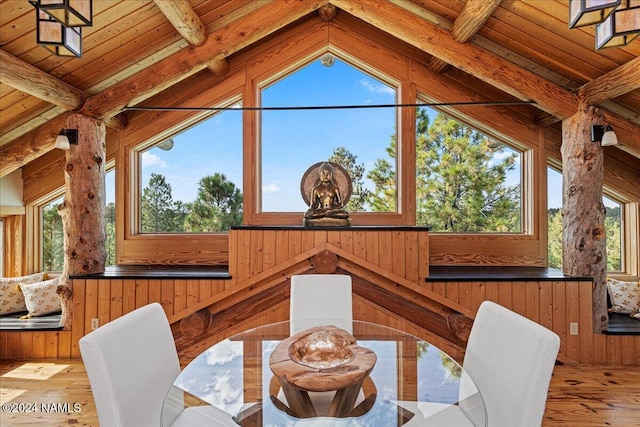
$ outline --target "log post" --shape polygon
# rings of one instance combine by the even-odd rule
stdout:
[[[78,145],[72,144],[65,154],[65,193],[63,202],[58,208],[62,221],[64,233],[64,264],[58,293],[62,300],[62,323],[65,329],[70,329],[73,306],[72,299],[72,282],[68,279],[70,275],[104,272],[106,259],[105,240],[105,125],[87,116],[76,114],[68,117],[66,121],[66,129],[78,129]]]
[[[587,276],[593,278],[592,300],[593,316],[593,330],[597,334],[606,328],[608,320],[606,300],[606,235],[604,226],[605,210],[602,198],[603,174],[603,151],[600,143],[591,141],[591,125],[603,124],[603,116],[601,111],[594,107],[581,108],[575,115],[564,120],[562,125],[563,135],[561,150],[563,169],[563,271],[567,274],[575,276]]]

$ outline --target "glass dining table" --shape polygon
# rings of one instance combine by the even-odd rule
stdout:
[[[283,384],[271,368],[270,359],[280,343],[290,340],[290,323],[286,321],[261,326],[235,335],[208,348],[190,362],[175,380],[165,399],[162,410],[162,426],[171,426],[180,415],[181,424],[188,418],[188,425],[253,426],[452,426],[487,426],[487,413],[481,394],[472,379],[455,360],[432,344],[399,330],[377,324],[354,320],[349,331],[356,340],[356,344],[375,353],[375,365],[360,386],[357,399],[339,414],[326,410],[335,406],[340,393],[301,391],[301,397],[311,405],[311,414],[295,412],[295,406],[286,401],[293,396],[283,392]],[[314,324],[330,328],[343,322],[321,319]]]

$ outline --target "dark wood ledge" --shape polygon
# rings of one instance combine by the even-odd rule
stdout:
[[[593,280],[589,277],[579,277],[567,275],[558,269],[543,267],[515,266],[431,266],[429,270],[429,276],[425,281],[432,282],[455,281],[576,281]]]
[[[161,265],[119,265],[106,267],[105,272],[85,275],[71,275],[70,279],[176,279],[197,279],[226,280],[231,279],[227,266],[195,266]]]
[[[413,226],[330,226],[332,227],[306,226],[301,225],[297,226],[287,225],[283,226],[259,225],[238,225],[236,226],[231,226],[231,230],[297,230],[320,231],[399,231],[429,231],[431,227]]]

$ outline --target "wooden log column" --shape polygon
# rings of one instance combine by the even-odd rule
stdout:
[[[70,329],[73,306],[71,297],[72,293],[72,284],[68,276],[104,272],[106,259],[105,242],[105,128],[104,124],[86,116],[76,114],[70,116],[66,122],[66,129],[78,129],[78,143],[65,152],[65,193],[63,202],[58,208],[62,221],[64,233],[64,262],[60,285],[58,291],[62,299],[62,322],[66,330]]]
[[[601,332],[607,326],[608,318],[606,300],[606,234],[604,225],[605,211],[602,197],[603,175],[603,150],[600,143],[591,141],[591,126],[603,123],[603,113],[594,107],[580,108],[578,113],[563,121],[563,137],[561,150],[563,169],[563,271],[569,275],[580,276],[588,276],[593,278],[593,328],[596,333]]]

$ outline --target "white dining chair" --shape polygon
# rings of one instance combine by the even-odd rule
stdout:
[[[164,400],[180,370],[178,356],[168,320],[161,305],[157,303],[152,303],[128,313],[110,322],[82,337],[79,342],[81,355],[89,380],[97,409],[99,422],[102,427],[160,427]],[[234,425],[229,415],[210,406],[204,406],[178,410],[172,414],[173,426],[198,426],[198,420],[203,420],[202,425],[216,425],[219,420],[219,425]],[[207,411],[213,411],[212,417]]]
[[[557,334],[541,325],[491,301],[484,301],[480,306],[472,327],[463,362],[463,368],[471,377],[480,391],[486,407],[489,427],[541,426],[551,378],[560,345],[560,340]],[[460,405],[464,413],[465,407]]]
[[[290,335],[315,326],[321,326],[329,323],[353,334],[352,283],[351,276],[338,274],[306,274],[304,275],[293,275],[291,279],[290,300]],[[309,396],[319,414],[326,413],[336,392],[329,392],[309,392]],[[361,392],[355,405],[362,403],[365,395]],[[286,399],[281,391],[277,397],[286,403]]]
[[[290,335],[294,334],[310,327],[322,325],[321,319],[332,319],[335,326],[352,333],[353,328],[352,283],[351,276],[338,274],[310,274],[306,275],[292,275],[291,280],[290,305]]]

